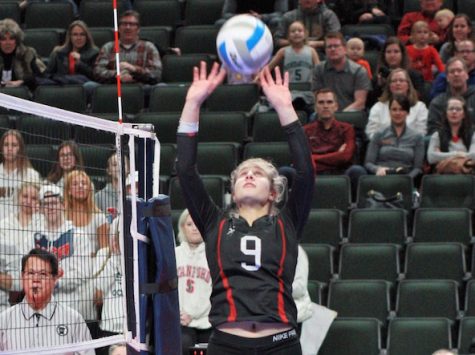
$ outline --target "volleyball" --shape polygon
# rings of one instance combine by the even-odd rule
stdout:
[[[271,33],[267,26],[259,19],[250,15],[243,14],[232,17],[221,27],[217,37],[217,52],[222,63],[231,70],[243,74],[252,74],[256,73],[268,63],[271,57],[273,49],[273,42]]]

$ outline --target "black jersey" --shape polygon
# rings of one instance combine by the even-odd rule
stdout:
[[[205,241],[207,258],[213,282],[211,301],[210,321],[213,327],[225,322],[241,321],[280,322],[296,326],[297,312],[292,296],[292,288],[298,252],[298,239],[309,212],[313,189],[314,176],[308,142],[298,121],[284,127],[288,137],[290,149],[297,173],[285,207],[277,214],[264,216],[255,221],[251,226],[243,219],[229,211],[223,211],[214,204],[204,188],[196,167],[196,157],[197,143],[196,134],[177,134],[178,151],[177,170],[185,200],[191,216]]]

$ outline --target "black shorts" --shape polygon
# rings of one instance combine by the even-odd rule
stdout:
[[[238,336],[223,332],[215,329],[212,333],[208,344],[207,355],[240,355],[244,354],[249,355],[302,355],[298,332],[294,329],[292,329],[272,335],[258,338],[250,338]]]

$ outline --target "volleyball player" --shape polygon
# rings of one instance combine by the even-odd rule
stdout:
[[[193,82],[188,91],[177,134],[177,171],[188,209],[206,244],[206,253],[213,281],[211,300],[210,322],[214,328],[208,344],[208,355],[244,354],[248,352],[255,354],[302,354],[296,328],[297,311],[292,296],[292,288],[298,252],[298,238],[308,215],[312,196],[314,177],[308,143],[292,105],[287,72],[282,79],[279,69],[275,68],[275,82],[267,67],[260,73],[260,81],[264,94],[277,112],[282,126],[287,135],[290,149],[297,175],[285,206],[279,211],[275,205],[281,201],[285,187],[285,180],[271,163],[261,159],[250,159],[241,163],[231,174],[232,197],[235,207],[228,211],[222,211],[212,202],[203,185],[196,168],[197,140],[200,107],[205,100],[224,79],[226,72],[215,62],[208,76],[205,62],[193,71]]]

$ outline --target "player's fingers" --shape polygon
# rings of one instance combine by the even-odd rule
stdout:
[[[194,66],[193,69],[193,82],[198,81],[199,79],[199,70],[197,66]]]
[[[276,85],[282,85],[282,79],[280,70],[279,66],[276,66],[274,71],[275,75],[275,81]]]
[[[289,86],[289,73],[287,70],[284,74],[284,76],[283,85],[287,87]]]
[[[207,66],[205,61],[201,61],[200,64],[200,69],[199,76],[200,80],[206,80]]]

